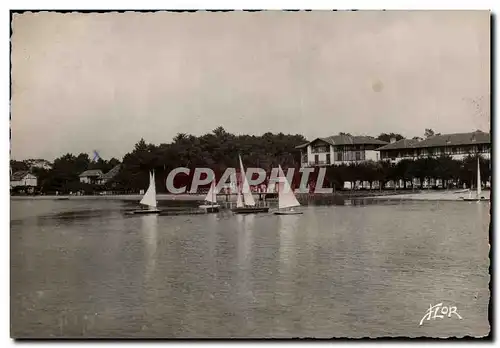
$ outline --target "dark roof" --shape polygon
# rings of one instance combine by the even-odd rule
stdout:
[[[119,164],[118,164],[109,171],[103,175],[102,176],[101,178],[107,180],[112,178],[117,175],[120,169],[121,165]]]
[[[388,144],[377,149],[378,150],[384,150],[403,149],[412,148],[417,144],[419,143],[419,140],[409,139],[400,139],[400,140],[393,143]]]
[[[475,131],[477,132],[461,133],[449,134],[437,135],[430,137],[418,143],[418,147],[440,147],[454,145],[466,145],[483,144],[487,144],[491,143],[491,138],[489,133],[485,133],[481,131]]]
[[[302,144],[295,147],[297,149],[303,148],[308,146],[310,143],[311,142],[307,142],[307,143]]]
[[[386,145],[387,142],[379,140],[373,137],[369,136],[363,136],[341,135],[336,135],[323,138],[317,138],[310,142],[298,146],[295,148],[303,148],[316,141],[321,140],[332,145],[362,145],[360,144],[369,145]]]
[[[369,136],[360,136],[340,135],[331,136],[322,139],[334,145],[353,145],[362,144],[379,145],[383,145],[387,144],[387,142],[379,140],[373,137]]]
[[[391,150],[413,148],[444,147],[449,146],[471,145],[478,144],[491,144],[491,139],[490,134],[480,131],[475,132],[435,135],[420,141],[417,140],[403,139],[397,142],[378,148],[377,150]]]
[[[14,173],[13,173],[11,177],[11,181],[17,181],[22,180],[25,176],[29,174],[29,171],[18,171]]]
[[[89,170],[85,171],[78,176],[81,177],[90,177],[97,176],[99,177],[103,175],[102,171],[99,169],[95,170]]]

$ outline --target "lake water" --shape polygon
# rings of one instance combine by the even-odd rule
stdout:
[[[11,200],[11,335],[18,338],[61,337],[168,337],[172,338],[353,337],[405,336],[412,337],[485,336],[490,330],[488,319],[489,287],[488,229],[490,220],[488,203],[444,202],[383,202],[361,205],[306,206],[303,215],[279,216],[271,214],[233,215],[229,212],[204,215],[158,216],[125,216],[124,211],[133,207],[132,203],[113,200]],[[429,307],[442,302],[446,306],[455,306],[462,320],[455,315],[419,323]]]

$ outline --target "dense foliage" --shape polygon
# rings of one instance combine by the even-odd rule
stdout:
[[[300,167],[300,152],[295,150],[295,147],[308,141],[301,135],[291,135],[266,133],[261,136],[235,135],[227,132],[220,126],[212,132],[198,137],[181,133],[175,136],[172,143],[156,146],[152,144],[146,144],[143,139],[136,144],[134,150],[124,156],[121,170],[116,180],[120,189],[135,189],[148,187],[148,171],[154,169],[156,174],[158,192],[166,190],[165,181],[168,174],[172,169],[179,167],[186,167],[192,169],[199,167],[211,168],[218,179],[228,167],[239,168],[238,158],[240,154],[245,167],[252,167],[261,168],[268,171],[281,164],[282,168],[295,167]],[[176,185],[189,185],[190,178],[179,174],[176,178]]]

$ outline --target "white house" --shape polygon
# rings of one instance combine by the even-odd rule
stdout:
[[[27,171],[20,171],[13,173],[10,179],[10,186],[11,188],[16,187],[36,187],[37,185],[37,177]]]
[[[317,138],[310,142],[297,146],[301,153],[301,167],[319,166],[357,163],[370,160],[377,161],[380,159],[377,149],[382,146],[388,143],[369,136],[336,135],[325,138]]]
[[[89,170],[85,171],[79,175],[80,181],[81,183],[94,184],[99,184],[101,181],[101,177],[103,176],[103,172],[101,170],[97,169],[98,170]]]

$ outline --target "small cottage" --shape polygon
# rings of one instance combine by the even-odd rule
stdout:
[[[103,172],[101,170],[97,169],[98,170],[89,170],[85,171],[79,175],[79,178],[81,183],[94,184],[99,184],[102,176],[103,176]]]
[[[36,187],[37,185],[37,177],[27,171],[18,171],[13,173],[10,179],[10,186],[11,188],[18,187]]]

